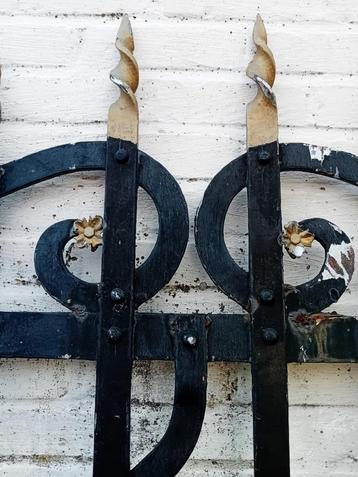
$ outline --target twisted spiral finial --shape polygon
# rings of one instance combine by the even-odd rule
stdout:
[[[128,16],[124,15],[118,32],[115,44],[120,54],[120,61],[117,67],[112,70],[110,74],[110,78],[114,84],[118,86],[121,92],[120,98],[116,102],[112,104],[109,111],[108,126],[108,137],[130,141],[137,144],[138,140],[138,106],[135,94],[139,81],[139,70],[137,62],[133,55],[134,47],[134,42],[132,29]]]
[[[257,49],[254,57],[247,67],[247,76],[254,80],[258,86],[257,96],[247,105],[247,138],[248,146],[252,147],[276,141],[278,137],[277,114],[276,100],[272,88],[275,78],[276,72],[275,61],[272,53],[267,44],[267,33],[261,16],[257,14],[253,35],[253,39]]]

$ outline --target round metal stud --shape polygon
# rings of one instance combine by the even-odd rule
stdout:
[[[123,303],[123,302],[125,298],[125,294],[123,290],[118,288],[114,288],[111,292],[110,295],[113,302],[118,303]]]
[[[272,290],[268,289],[262,289],[259,294],[260,301],[265,304],[267,304],[272,303],[274,299],[274,295]]]
[[[112,326],[108,331],[108,341],[114,344],[117,344],[120,340],[122,336],[122,331],[117,327],[116,326]]]
[[[276,330],[272,328],[265,328],[263,329],[262,330],[262,338],[265,343],[270,345],[273,344],[277,343],[278,339],[278,334]]]
[[[337,302],[339,299],[341,294],[340,293],[336,288],[331,288],[329,291],[329,295],[333,302]]]
[[[130,153],[130,151],[123,148],[119,148],[115,154],[115,159],[120,163],[124,163],[128,161]]]
[[[259,150],[258,155],[258,161],[262,163],[266,163],[270,162],[270,161],[272,157],[270,152],[266,150]]]
[[[193,348],[196,347],[198,341],[196,336],[192,335],[184,335],[183,340],[184,344],[189,347]]]

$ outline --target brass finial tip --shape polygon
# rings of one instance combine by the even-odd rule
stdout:
[[[121,93],[119,99],[111,105],[109,112],[108,123],[108,136],[113,138],[125,140],[137,144],[138,142],[138,107],[135,93],[138,87],[139,79],[139,68],[136,60],[134,56],[134,44],[133,33],[130,21],[128,15],[123,15],[117,35],[115,45],[120,54],[120,62],[110,73],[110,80],[119,87]]]
[[[275,97],[272,87],[274,83],[276,71],[274,57],[267,43],[267,32],[261,17],[258,13],[253,30],[253,40],[256,47],[256,51],[246,70],[247,76],[257,83],[258,89],[256,97],[248,104],[247,111],[247,142],[249,147],[251,147],[276,141],[278,137],[277,114],[277,109]]]
[[[267,34],[265,26],[261,17],[258,13],[257,15],[253,31],[253,40],[257,48],[256,53],[253,59],[249,64],[246,71],[248,77],[256,81],[256,76],[262,79],[271,86],[273,85],[275,77],[275,63],[273,55],[267,44]]]
[[[122,18],[119,29],[117,35],[116,42],[116,46],[120,45],[124,45],[129,49],[132,51],[134,50],[134,45],[133,32],[130,20],[128,15],[126,13]]]
[[[262,18],[260,14],[258,12],[256,19],[253,32],[253,37],[256,44],[256,40],[262,39],[266,44],[267,42],[267,34],[265,26]]]

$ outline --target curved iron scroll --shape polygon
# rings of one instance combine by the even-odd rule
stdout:
[[[138,183],[151,197],[157,209],[159,225],[156,244],[149,257],[136,271],[136,306],[140,305],[156,294],[172,277],[179,265],[187,245],[189,223],[186,203],[179,185],[164,167],[145,153],[139,152]],[[106,162],[106,142],[84,142],[71,145],[65,145],[42,151],[4,165],[2,180],[0,184],[0,197],[45,180],[64,174],[87,170],[104,170]],[[97,285],[79,279],[69,272],[64,263],[62,254],[65,245],[73,236],[72,227],[73,221],[69,220],[54,224],[48,228],[40,238],[35,253],[35,266],[40,281],[49,294],[65,306],[77,312],[82,313],[98,311],[98,302]],[[52,277],[59,277],[55,282]]]
[[[168,428],[164,436],[151,453],[146,456],[131,472],[132,477],[155,477],[159,476],[174,477],[184,465],[192,452],[199,437],[205,413],[206,403],[207,371],[207,344],[205,319],[194,315],[190,317],[176,317],[171,319],[169,323],[169,332],[172,336],[175,365],[175,394],[172,414]]]
[[[175,476],[189,457],[198,439],[204,418],[206,399],[207,360],[250,361],[250,335],[248,317],[241,315],[219,315],[210,317],[199,315],[135,314],[134,351],[135,359],[171,359],[175,360],[176,378],[173,411],[167,431],[152,452],[130,471],[134,477]],[[97,285],[85,282],[72,275],[63,262],[63,249],[72,236],[73,220],[65,220],[48,228],[39,240],[35,254],[36,269],[40,280],[49,293],[70,309],[73,313],[0,313],[0,330],[5,341],[0,348],[0,356],[33,356],[95,359],[96,325],[98,320]],[[356,340],[353,336],[357,328],[355,318],[335,316],[325,328],[327,346],[317,347],[318,338],[311,339],[321,328],[322,316],[314,314],[337,300],[345,290],[353,272],[354,256],[349,239],[338,227],[323,219],[304,220],[299,224],[310,229],[325,249],[325,261],[319,274],[312,280],[297,287],[288,287],[286,291],[286,305],[289,310],[287,361],[351,361],[357,359]],[[159,234],[154,250],[146,262],[137,269],[135,302],[137,307],[156,293],[170,278],[180,263],[187,241],[188,221],[186,205],[178,185],[166,170],[147,155],[139,152],[138,182],[151,196],[158,210],[159,222]],[[226,294],[247,308],[248,304],[247,272],[237,265],[226,248],[223,230],[228,207],[237,193],[247,185],[247,158],[245,154],[224,168],[209,185],[196,220],[196,237],[199,254],[208,273]],[[106,166],[106,142],[87,142],[48,149],[3,166],[0,193],[2,197],[23,188],[59,175],[86,170],[104,170]],[[356,185],[358,181],[358,157],[348,154],[301,144],[281,144],[280,149],[281,171],[299,170],[334,177]],[[337,267],[334,261],[338,250],[341,260]],[[177,245],[169,250],[165,245],[169,243]],[[195,341],[187,340],[188,336],[195,337]],[[55,284],[49,277],[57,277]]]
[[[226,246],[224,236],[224,224],[227,211],[234,197],[246,187],[247,175],[247,155],[243,154],[223,168],[213,179],[205,192],[203,200],[196,217],[195,233],[198,252],[204,267],[215,284],[228,296],[239,303],[243,308],[248,309],[249,283],[249,274],[233,260]],[[287,294],[286,307],[289,312],[303,310],[308,313],[316,313],[336,302],[346,289],[354,271],[354,253],[348,237],[335,225],[323,219],[306,219],[299,224],[304,228],[309,228],[314,234],[325,250],[325,259],[320,272],[313,280],[295,287],[286,286]],[[358,184],[358,158],[350,154],[302,144],[280,144],[281,171],[303,171],[338,178],[353,184]]]

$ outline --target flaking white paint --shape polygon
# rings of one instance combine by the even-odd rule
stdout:
[[[311,145],[307,145],[309,146],[310,156],[312,160],[317,160],[322,163],[326,157],[330,155],[331,151],[331,149],[327,147],[318,146],[309,144]]]

